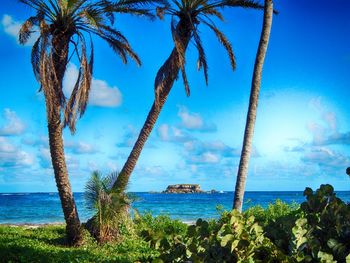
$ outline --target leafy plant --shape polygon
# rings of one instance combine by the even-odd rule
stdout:
[[[298,261],[309,262],[345,262],[350,252],[350,206],[337,197],[331,185],[321,185],[319,189],[314,192],[311,188],[305,188],[304,194],[308,201],[301,203],[302,216],[296,221],[296,225],[293,229],[293,243],[294,253]]]
[[[94,237],[96,237],[99,242],[106,242],[117,238],[120,236],[120,232],[124,229],[126,224],[131,223],[128,211],[132,200],[123,192],[112,189],[112,187],[118,176],[118,172],[114,172],[104,177],[98,171],[94,171],[85,188],[85,197],[87,208],[94,211],[95,215],[87,222],[86,227]]]
[[[244,213],[246,217],[254,216],[256,220],[263,228],[266,236],[278,247],[283,251],[289,255],[291,248],[291,241],[293,234],[292,229],[295,225],[296,220],[300,217],[300,206],[295,203],[289,204],[277,199],[275,203],[269,204],[266,209],[260,206],[255,206],[250,208]]]
[[[231,212],[224,212],[218,221],[213,220],[208,222],[199,218],[195,225],[189,225],[184,236],[172,231],[164,232],[153,232],[147,231],[143,232],[144,237],[150,242],[151,248],[155,248],[160,252],[160,256],[156,262],[247,262],[258,262],[262,260],[270,262],[293,262],[290,258],[285,255],[264,235],[262,227],[256,222],[253,216],[247,217],[235,210]]]

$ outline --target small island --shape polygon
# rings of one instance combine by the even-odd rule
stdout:
[[[200,185],[198,184],[177,184],[173,185],[169,185],[166,190],[161,193],[204,193],[204,191],[200,189]]]

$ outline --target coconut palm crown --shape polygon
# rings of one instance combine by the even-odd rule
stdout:
[[[146,4],[163,1],[127,0],[120,0],[116,2],[107,1],[67,0],[19,0],[23,3],[31,7],[36,11],[35,15],[28,18],[23,24],[19,33],[19,40],[21,44],[25,44],[33,33],[38,30],[40,34],[33,46],[31,60],[34,73],[48,101],[47,107],[48,117],[58,110],[55,105],[58,101],[64,112],[63,126],[69,126],[73,134],[77,118],[82,116],[86,109],[92,79],[94,50],[91,35],[96,35],[106,41],[115,52],[119,55],[123,62],[127,63],[129,57],[139,65],[141,61],[130,45],[125,36],[119,31],[113,28],[114,20],[114,13],[128,13],[152,17],[148,9],[144,8]],[[62,82],[66,66],[75,54],[79,62],[79,73],[73,90],[68,100],[63,93]],[[69,55],[69,48],[73,48]]]
[[[194,40],[194,44],[198,52],[197,69],[199,70],[203,69],[204,76],[206,84],[208,85],[208,67],[205,53],[200,36],[200,33],[198,29],[200,24],[207,26],[215,35],[219,41],[226,50],[233,70],[236,68],[236,62],[232,46],[223,32],[219,30],[211,18],[216,18],[224,22],[224,18],[221,12],[223,7],[241,7],[246,8],[263,9],[262,5],[255,1],[249,0],[171,0],[166,6],[157,8],[157,14],[162,20],[165,15],[171,15],[171,31],[176,50],[179,54],[177,64],[171,66],[176,66],[180,68],[183,80],[184,86],[187,96],[190,96],[190,88],[185,69],[185,53],[187,45],[186,41]],[[166,72],[170,69],[163,66],[158,72],[155,82],[155,95],[157,100],[164,87],[166,74]]]

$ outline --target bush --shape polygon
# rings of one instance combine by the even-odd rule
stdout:
[[[294,253],[298,261],[311,262],[349,262],[350,244],[350,205],[343,202],[341,199],[337,198],[332,185],[322,185],[319,189],[314,192],[310,187],[304,191],[307,201],[301,204],[302,213],[300,218],[296,221],[296,225],[293,229],[293,235]]]
[[[245,216],[249,216],[253,215],[258,223],[262,226],[266,236],[279,248],[286,254],[291,254],[292,240],[293,232],[292,234],[292,229],[295,225],[296,220],[300,217],[301,210],[299,205],[295,203],[288,204],[278,199],[273,204],[269,204],[267,208],[265,209],[260,206],[256,206],[249,209],[245,212]]]
[[[170,223],[166,229],[162,228],[152,227],[153,231],[147,230],[142,230],[142,235],[152,248],[156,249],[161,253],[156,262],[255,262],[262,260],[269,260],[269,262],[291,262],[287,256],[285,255],[264,235],[262,227],[256,222],[253,216],[247,217],[236,211],[231,212],[223,212],[221,218],[217,221],[208,221],[198,219],[195,225],[188,226],[186,231],[176,231],[176,228]]]

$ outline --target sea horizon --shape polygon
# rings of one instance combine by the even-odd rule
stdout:
[[[150,213],[154,216],[163,215],[168,215],[173,219],[177,219],[186,222],[195,222],[198,218],[209,219],[217,219],[220,215],[220,211],[225,210],[231,210],[233,201],[233,191],[225,191],[222,193],[203,193],[177,194],[141,192],[131,192],[138,198],[132,204],[132,208],[137,210],[141,214]],[[46,192],[28,193],[23,192],[19,193],[0,193],[0,224],[41,224],[64,223],[63,215],[60,200],[57,192]],[[287,203],[295,203],[299,204],[306,200],[303,191],[246,191],[243,210],[255,205],[259,205],[265,207],[279,199]],[[89,210],[86,206],[83,192],[75,192],[74,195],[80,219],[84,222],[93,216],[93,211]],[[344,202],[350,202],[350,191],[336,191],[337,196],[341,198]]]

